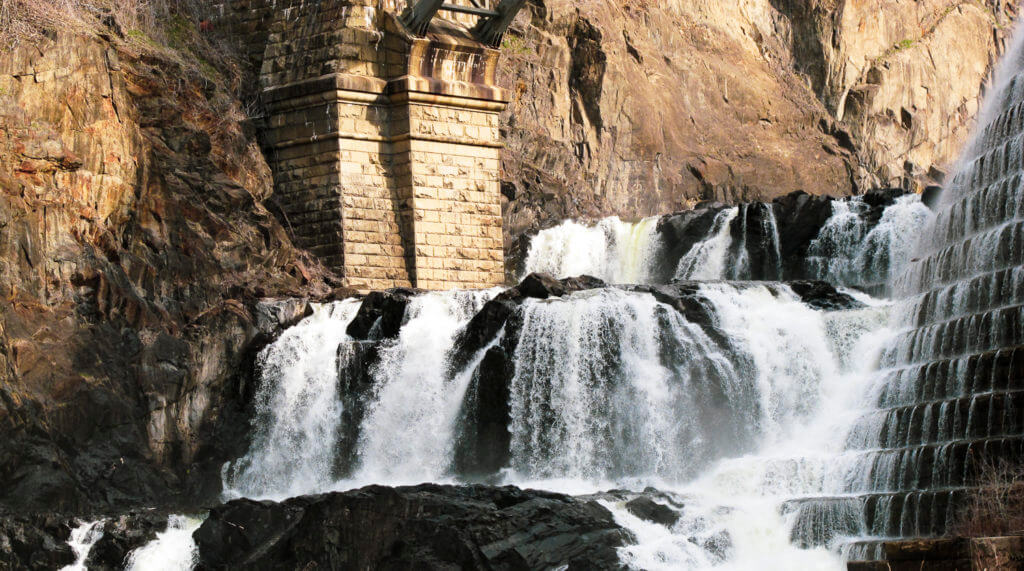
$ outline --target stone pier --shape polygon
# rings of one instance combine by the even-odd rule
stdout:
[[[424,37],[414,36],[398,18],[401,5],[373,0],[278,0],[274,5],[254,0],[234,2],[231,6],[257,47],[249,51],[261,59],[260,86],[267,117],[264,142],[275,178],[275,191],[286,225],[296,243],[342,274],[348,286],[363,291],[402,286],[436,289],[492,287],[504,283],[502,224],[499,183],[499,115],[507,105],[508,93],[494,85],[499,52],[475,39],[463,14],[434,17]]]

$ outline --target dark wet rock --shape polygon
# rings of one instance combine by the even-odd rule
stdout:
[[[31,516],[10,516],[0,515],[0,569],[15,569],[48,570],[57,569],[74,562],[75,556],[66,542],[70,534],[71,527],[66,519],[56,515],[44,514]]]
[[[772,203],[775,214],[779,237],[779,244],[783,270],[783,278],[804,277],[805,261],[809,245],[818,235],[821,229],[832,214],[833,197],[823,196],[813,196],[801,191],[797,191],[776,199]]]
[[[733,549],[733,544],[731,536],[726,530],[721,530],[707,537],[701,538],[690,538],[690,541],[701,546],[703,550],[709,554],[719,562],[724,562],[730,557]]]
[[[899,188],[878,188],[867,191],[862,197],[864,203],[875,209],[880,211],[894,203],[898,197],[908,193],[906,190]]]
[[[571,277],[559,280],[547,274],[539,273],[534,273],[527,276],[514,288],[515,292],[509,291],[514,297],[517,293],[520,298],[529,298],[546,299],[550,297],[558,297],[578,291],[602,287],[606,284],[600,279],[590,276]]]
[[[848,294],[840,292],[829,283],[821,281],[792,281],[786,283],[801,299],[804,303],[817,309],[830,310],[842,310],[863,308],[864,304],[858,301]]]
[[[552,569],[586,570],[621,569],[615,548],[632,540],[629,533],[616,525],[611,513],[599,504],[559,494],[506,487],[424,485],[401,488],[373,486],[349,492],[294,498],[281,503],[236,500],[215,508],[194,536],[199,549],[199,570],[228,569],[332,568],[337,569]]]
[[[356,316],[350,324],[347,331],[348,335],[356,339],[384,339],[396,337],[404,321],[406,310],[411,299],[419,292],[413,289],[405,288],[395,288],[390,290],[374,292],[368,295],[364,300]]]
[[[656,300],[672,307],[681,313],[687,321],[700,326],[713,338],[722,343],[725,339],[715,326],[714,308],[708,300],[699,294],[700,286],[698,282],[683,281],[666,285],[654,286],[650,291]]]
[[[943,190],[942,186],[932,185],[924,189],[921,196],[923,202],[926,206],[934,211],[937,209]]]
[[[90,550],[86,565],[89,571],[117,571],[123,569],[127,557],[132,551],[145,545],[156,538],[157,534],[167,530],[168,514],[154,510],[130,513],[106,520],[103,526],[103,535]]]
[[[515,369],[509,350],[500,345],[488,349],[475,373],[463,403],[461,412],[463,431],[455,455],[455,466],[459,474],[471,478],[485,477],[496,473],[510,462],[511,426],[511,390],[510,385]]]
[[[775,235],[778,231],[777,224],[772,223],[774,205],[770,203],[755,202],[738,206],[739,212],[730,225],[730,232],[732,239],[730,259],[740,260],[745,251],[747,261],[744,275],[731,276],[736,279],[759,280],[783,280],[783,266],[781,258],[781,247],[778,253],[774,248]]]
[[[718,202],[709,204],[701,203],[693,210],[679,212],[661,217],[658,223],[657,230],[662,244],[665,249],[654,274],[656,282],[669,282],[674,275],[678,261],[688,253],[693,246],[706,238],[712,229],[716,216],[725,206]]]
[[[646,496],[640,496],[624,504],[626,509],[638,518],[654,523],[660,524],[670,528],[677,523],[680,518],[679,514],[668,506],[661,504]]]

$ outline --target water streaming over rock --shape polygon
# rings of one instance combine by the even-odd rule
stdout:
[[[225,483],[228,496],[290,497],[329,485],[337,453],[335,447],[323,445],[337,439],[343,411],[342,398],[337,381],[338,371],[347,354],[339,349],[347,338],[346,329],[360,306],[359,300],[347,300],[331,304],[314,306],[313,314],[285,332],[279,339],[261,352],[257,363],[260,370],[260,384],[255,399],[252,444],[247,455],[225,468]]]
[[[125,571],[189,571],[198,563],[198,555],[192,535],[201,525],[202,520],[181,515],[173,515],[168,518],[167,528],[162,532],[158,533],[156,539],[131,552],[125,562]]]
[[[943,196],[934,219],[921,225],[918,247],[905,271],[892,280],[899,301],[894,318],[897,333],[881,357],[880,368],[868,394],[868,406],[847,438],[847,447],[832,498],[806,500],[794,506],[800,520],[795,538],[807,544],[850,541],[842,548],[849,558],[875,557],[881,539],[943,535],[952,529],[967,489],[977,485],[981,466],[996,460],[1016,462],[1024,459],[1024,295],[1024,205],[1021,140],[1024,135],[1024,39],[1019,31],[981,113],[978,129]]]
[[[616,217],[611,217],[590,225],[570,220],[539,233],[531,242],[524,266],[526,274],[536,272],[547,273],[559,278],[590,275],[611,283],[635,284],[650,282],[650,268],[658,257],[658,243],[656,235],[657,217],[646,218],[638,222],[625,222]]]
[[[833,213],[809,248],[807,259],[809,277],[860,288],[878,294],[885,294],[892,278],[900,274],[908,264],[916,241],[922,228],[926,227],[934,215],[921,201],[919,195],[906,195],[896,199],[896,203],[885,209],[880,220],[872,226],[865,217],[870,207],[859,197],[832,202]]]
[[[667,237],[662,225],[681,214],[647,218],[638,223],[626,223],[617,218],[608,218],[591,225],[570,221],[538,233],[532,240],[523,265],[523,275],[537,271],[561,278],[592,274],[610,283],[655,284],[678,280],[752,280],[819,279],[880,295],[887,295],[889,283],[907,264],[913,244],[933,214],[917,194],[909,194],[893,198],[883,195],[829,200],[832,216],[810,228],[818,232],[808,236],[806,230],[783,232],[776,211],[781,207],[775,203],[751,203],[709,211],[711,220],[702,228],[686,231],[686,239]],[[814,220],[800,218],[787,224],[814,225]],[[784,244],[784,239],[794,240],[794,236],[805,242]],[[699,213],[691,210],[681,216]]]
[[[593,494],[638,541],[620,551],[624,564],[642,569],[842,569],[842,558],[870,557],[874,539],[942,534],[984,457],[1024,458],[1024,311],[1024,199],[1021,188],[1024,81],[1011,76],[998,84],[982,122],[983,127],[935,216],[911,195],[873,212],[862,198],[833,202],[807,243],[800,271],[873,292],[894,291],[903,299],[894,307],[858,293],[859,306],[810,305],[793,284],[742,281],[688,282],[677,280],[776,279],[789,277],[784,253],[795,251],[771,204],[713,210],[702,236],[673,261],[675,283],[654,287],[600,287],[545,299],[496,297],[498,291],[418,294],[404,305],[401,327],[386,327],[383,313],[358,340],[346,334],[356,304],[321,307],[264,352],[256,432],[249,454],[224,471],[229,492],[264,498],[381,483],[392,484],[479,478],[578,494]],[[653,218],[633,225],[612,218],[590,227],[570,221],[536,236],[525,269],[558,275],[591,274],[616,282],[656,282],[661,248]],[[668,515],[659,523],[637,516],[636,500],[656,501]],[[1010,59],[1015,70],[1023,57],[1019,44]],[[926,237],[914,255],[910,248],[919,233]],[[465,460],[483,450],[485,463]]]
[[[413,484],[424,481],[445,479],[450,476],[457,418],[469,381],[468,375],[461,371],[453,371],[448,359],[456,334],[497,291],[455,292],[425,294],[414,299],[406,311],[406,321],[397,339],[382,345],[379,358],[371,373],[373,386],[359,431],[356,463],[353,477],[354,481],[394,484]]]
[[[709,280],[724,279],[728,270],[729,252],[732,241],[731,232],[732,221],[739,215],[739,207],[734,207],[720,211],[714,219],[714,223],[708,236],[702,241],[694,245],[679,261],[674,277],[683,280]]]
[[[86,571],[87,568],[85,564],[93,547],[104,536],[104,520],[96,520],[98,521],[84,522],[72,530],[69,538],[67,542],[75,556],[75,562],[62,568],[61,571]]]
[[[373,340],[377,357],[369,372],[371,387],[360,394],[364,408],[355,436],[340,433],[320,447],[345,448],[340,439],[356,440],[350,467],[341,468],[318,462],[319,474],[303,479],[304,491],[291,486],[288,493],[311,493],[375,483],[400,484],[461,479],[455,456],[460,442],[473,427],[464,410],[486,356],[499,347],[510,350],[514,373],[508,379],[507,459],[500,476],[504,482],[578,493],[618,487],[640,490],[652,485],[686,498],[680,524],[669,532],[682,560],[650,545],[637,546],[677,565],[729,561],[734,553],[754,552],[761,533],[788,539],[788,528],[779,508],[791,498],[821,491],[820,481],[803,473],[805,455],[819,455],[836,444],[817,430],[809,438],[805,427],[846,417],[829,400],[860,385],[865,361],[862,343],[885,324],[885,306],[828,312],[809,307],[788,287],[780,284],[694,283],[669,294],[604,287],[550,300],[523,300],[512,318],[463,363],[451,358],[467,324],[497,292],[449,292],[418,295],[407,305],[403,324],[395,338]],[[294,346],[316,347],[319,368],[293,359],[294,366],[332,371],[334,378],[316,377],[325,390],[353,385],[335,357],[368,343],[337,334],[324,349],[322,333],[310,325],[322,316],[317,313],[289,331],[308,340]],[[264,375],[263,390],[276,394],[293,376],[279,371],[277,379]],[[690,316],[666,301],[684,298],[706,309]],[[751,477],[739,497],[721,488],[723,482]],[[824,551],[810,556],[825,568],[836,565],[838,559]],[[281,493],[270,478],[266,491],[246,494],[263,498]],[[290,422],[291,414],[265,415],[263,422]],[[265,460],[255,440],[251,470]],[[805,555],[779,539],[799,559]],[[282,337],[275,345],[295,342]],[[295,406],[280,398],[280,406]]]

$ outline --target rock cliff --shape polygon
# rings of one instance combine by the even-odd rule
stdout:
[[[284,230],[262,204],[270,192],[269,171],[230,87],[230,70],[198,65],[185,54],[140,48],[131,34],[113,39],[60,33],[4,53],[0,59],[0,491],[0,504],[16,509],[39,508],[74,511],[167,499],[187,489],[222,448],[238,440],[230,431],[211,437],[221,422],[240,410],[253,343],[272,331],[274,324],[257,318],[257,299],[266,295],[308,296],[329,291],[325,271],[291,245]],[[244,432],[245,422],[224,424]]]
[[[989,71],[1004,46],[1018,4],[1012,1],[756,0],[741,2],[668,1],[534,0],[505,39],[505,84],[516,94],[505,121],[508,146],[504,158],[507,240],[565,217],[642,216],[684,208],[699,200],[739,201],[769,199],[798,189],[813,194],[845,195],[887,185],[915,189],[940,181],[968,134]]]

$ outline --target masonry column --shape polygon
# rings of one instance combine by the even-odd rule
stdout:
[[[387,87],[394,108],[404,108],[403,121],[395,121],[395,154],[407,156],[409,170],[408,193],[411,197],[415,284],[424,289],[468,289],[498,286],[504,284],[503,241],[499,173],[501,144],[498,115],[507,107],[508,92],[494,86],[493,77],[499,53],[476,43],[435,34],[428,39],[414,40],[410,46],[409,69],[421,75],[406,75],[392,80]]]

